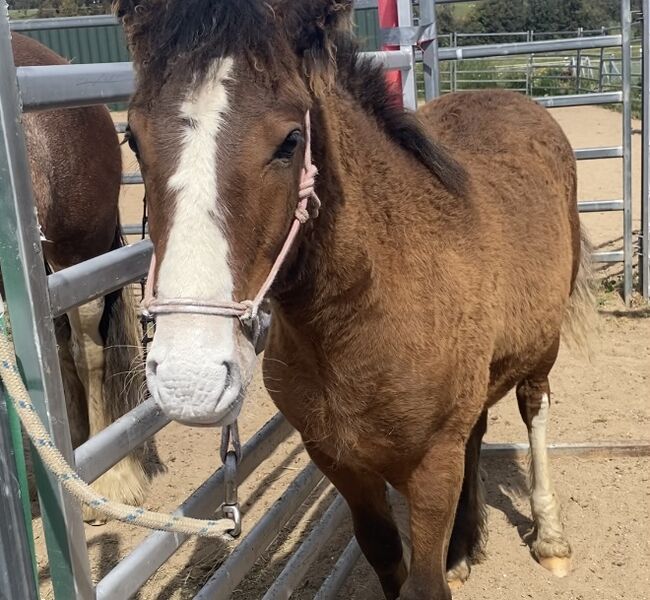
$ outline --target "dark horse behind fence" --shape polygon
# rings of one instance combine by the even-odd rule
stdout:
[[[358,541],[380,579],[387,598],[449,599],[449,582],[463,582],[482,550],[485,514],[477,465],[488,409],[514,387],[532,448],[532,509],[537,531],[533,549],[538,561],[559,576],[568,573],[571,555],[549,473],[545,439],[550,401],[548,376],[556,360],[562,328],[584,329],[590,298],[584,265],[590,258],[581,237],[576,198],[576,168],[572,149],[557,123],[538,105],[514,93],[494,91],[449,95],[424,107],[415,115],[402,111],[387,90],[381,68],[359,55],[348,31],[352,0],[124,0],[117,2],[137,69],[137,88],[130,110],[130,142],[139,157],[151,206],[151,233],[157,254],[156,287],[149,309],[157,316],[157,333],[146,365],[151,392],[170,417],[187,423],[222,424],[236,418],[256,358],[251,341],[259,300],[270,285],[273,319],[264,360],[265,381],[274,401],[300,433],[313,459],[349,502]],[[410,510],[412,555],[408,569],[386,495],[386,481],[406,497]]]
[[[63,269],[122,246],[118,204],[122,173],[119,141],[108,110],[101,106],[25,114],[23,120],[37,214],[44,238],[43,247],[47,263],[52,270]],[[144,379],[139,363],[142,359],[138,331],[137,309],[133,295],[127,289],[110,294],[71,311],[56,321],[57,338],[73,446],[77,446],[136,406],[143,391]],[[103,495],[122,502],[140,504],[143,500],[148,483],[143,453],[138,451],[128,456],[96,481],[94,487]],[[13,33],[12,44],[16,66],[62,65],[68,62],[32,38]],[[102,516],[87,507],[84,514],[87,520],[102,521]]]

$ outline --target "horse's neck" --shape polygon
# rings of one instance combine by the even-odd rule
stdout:
[[[292,282],[279,300],[289,315],[319,315],[326,307],[336,304],[343,318],[363,305],[373,302],[373,279],[385,250],[382,246],[387,234],[386,213],[390,212],[391,236],[397,236],[407,228],[400,226],[401,211],[409,208],[398,206],[391,199],[400,186],[397,177],[409,174],[397,168],[391,168],[391,155],[399,152],[373,119],[349,97],[328,96],[319,103],[312,116],[314,162],[319,169],[317,188],[322,204],[321,215],[311,223],[300,251],[303,256],[299,268],[288,277]]]

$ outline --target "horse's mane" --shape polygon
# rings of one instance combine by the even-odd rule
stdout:
[[[404,110],[393,92],[389,89],[382,66],[376,62],[361,55],[356,40],[348,32],[340,32],[335,41],[337,64],[337,80],[360,104],[366,112],[373,116],[389,137],[397,144],[413,155],[453,194],[461,197],[465,195],[467,184],[467,172],[449,153],[446,149],[438,144],[427,134],[415,113]]]

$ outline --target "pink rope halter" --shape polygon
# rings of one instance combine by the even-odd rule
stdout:
[[[238,318],[244,322],[257,318],[259,308],[273,284],[295,241],[300,229],[311,217],[308,207],[311,199],[317,211],[321,204],[315,190],[315,180],[318,170],[312,162],[311,145],[311,131],[310,114],[308,110],[305,117],[305,151],[304,162],[299,189],[299,202],[295,212],[295,216],[284,244],[269,273],[254,299],[239,302],[231,301],[208,302],[182,298],[160,300],[155,297],[155,283],[156,257],[153,253],[143,302],[144,311],[150,316],[183,313]]]

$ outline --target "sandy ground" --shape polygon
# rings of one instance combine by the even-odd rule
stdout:
[[[527,543],[531,523],[522,465],[510,460],[486,459],[490,535],[487,561],[475,567],[468,583],[455,597],[468,600],[558,599],[569,600],[650,600],[650,458],[553,458],[553,471],[575,555],[575,570],[566,580],[554,579],[532,560]],[[595,337],[592,363],[564,349],[550,380],[555,395],[550,433],[551,441],[650,440],[650,309],[642,307],[627,311],[614,291],[601,293],[599,330]],[[167,472],[155,478],[147,506],[159,510],[172,510],[218,467],[218,431],[185,428],[173,423],[155,438]],[[140,591],[141,600],[191,598],[223,559],[226,550],[217,543],[202,540],[188,542]],[[260,599],[312,523],[319,518],[332,493],[324,483],[260,559],[232,597],[239,600]],[[265,513],[307,461],[295,436],[281,445],[241,488],[247,530]],[[576,148],[620,144],[620,114],[597,108],[572,108],[553,111]],[[149,533],[113,522],[101,528],[86,527],[94,577],[101,578]],[[621,197],[620,161],[590,161],[580,165],[580,199],[608,199]],[[294,597],[303,600],[311,599],[351,535],[349,523],[336,532]],[[491,411],[488,441],[525,441],[526,436],[512,396]],[[275,413],[259,379],[254,382],[240,423],[245,440]],[[584,218],[597,246],[620,246],[622,219],[621,214],[588,215]],[[340,597],[361,600],[382,598],[375,576],[362,558]],[[133,186],[122,193],[124,223],[140,222],[142,190]],[[640,139],[635,137],[635,227],[639,227]],[[35,524],[44,595],[50,595],[39,520]],[[608,290],[617,288],[619,267],[609,271]],[[135,159],[125,149],[125,171],[136,169]]]

